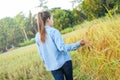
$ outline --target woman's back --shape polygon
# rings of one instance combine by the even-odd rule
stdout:
[[[49,70],[49,71],[57,69],[61,67],[66,61],[71,60],[71,57],[69,55],[69,51],[68,53],[65,47],[62,46],[64,46],[64,42],[62,38],[58,40],[56,36],[62,37],[60,36],[59,35],[58,30],[54,28],[49,26],[45,26],[46,31],[47,35],[46,33],[46,38],[45,43],[41,43],[40,39],[40,35],[38,32],[36,35],[36,37],[35,37],[39,52],[40,55],[42,59],[46,66],[47,70]],[[59,46],[62,45],[61,47],[56,47]],[[62,48],[64,49],[61,49]]]

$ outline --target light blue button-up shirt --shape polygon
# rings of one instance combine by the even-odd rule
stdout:
[[[38,50],[38,52],[45,65],[46,69],[49,71],[56,70],[63,66],[63,64],[67,61],[71,60],[71,58],[69,53],[69,51],[74,50],[75,50],[80,47],[80,41],[72,44],[65,44],[62,37],[60,33],[57,29],[54,28],[49,26],[45,26],[46,32],[47,32],[46,36],[46,40],[45,43],[41,43],[40,38],[40,36],[39,32],[37,33],[35,38]]]

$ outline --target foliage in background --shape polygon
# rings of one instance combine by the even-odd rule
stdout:
[[[83,0],[82,4],[79,4],[83,6],[81,6],[82,10],[87,17],[89,21],[90,20],[104,16],[107,14],[110,16],[112,15],[120,12],[120,5],[119,7],[120,4],[120,0]]]
[[[27,41],[34,37],[37,31],[37,25],[35,17],[36,16],[31,14],[33,13],[29,12],[29,16],[27,17],[26,18],[22,12],[21,12],[18,14],[13,18],[7,17],[0,20],[0,51],[5,51],[10,48],[12,47],[16,47],[19,43],[21,43],[25,41]]]
[[[85,19],[84,13],[83,15],[80,11],[73,9],[75,10],[63,10],[59,8],[54,8],[51,10],[52,16],[53,14],[54,23],[54,27],[60,30],[63,30],[69,27],[73,27],[73,26],[83,22]]]
[[[28,40],[18,44],[17,47],[21,47],[26,46],[32,44],[36,43],[35,42],[35,39],[34,38],[30,40]]]

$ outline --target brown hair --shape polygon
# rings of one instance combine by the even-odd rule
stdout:
[[[51,16],[50,12],[46,11],[42,11],[44,12],[39,12],[38,15],[38,21],[37,19],[38,23],[38,30],[40,34],[40,39],[42,43],[44,43],[46,38],[46,34],[45,25],[47,19],[51,17]]]

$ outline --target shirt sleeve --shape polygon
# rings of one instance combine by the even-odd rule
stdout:
[[[59,51],[63,52],[67,52],[67,50],[62,37],[59,31],[55,29],[53,35],[53,39],[56,46]]]
[[[80,46],[80,41],[77,42],[72,44],[66,44],[67,51],[72,51],[77,50]]]
[[[61,51],[70,51],[78,49],[80,46],[80,42],[78,42],[71,44],[64,44],[64,41],[59,31],[57,30],[56,29],[53,35],[54,35],[53,38],[55,39],[53,39],[58,50]]]

